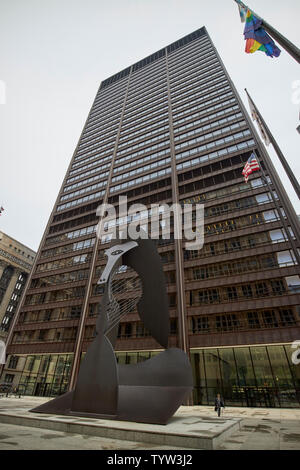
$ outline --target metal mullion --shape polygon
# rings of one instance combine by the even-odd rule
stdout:
[[[294,373],[291,367],[290,362],[288,358],[286,350],[285,345],[281,345],[283,346],[284,354],[285,354],[289,369],[292,380],[294,386],[295,392],[296,392],[296,383]],[[296,398],[299,404],[300,404],[300,401],[296,393]]]
[[[280,392],[280,388],[276,385],[275,376],[273,370],[272,363],[270,359],[268,350],[267,346],[265,346],[266,352],[267,357],[269,362],[271,372],[273,380],[273,387],[276,391]],[[279,405],[281,408],[281,404],[280,395],[278,392],[278,399]]]
[[[175,251],[176,277],[178,300],[177,299],[179,326],[179,338],[180,346],[189,357],[188,333],[186,318],[186,301],[185,296],[184,273],[184,267],[182,249],[182,240],[178,239],[174,239]],[[179,204],[178,182],[176,164],[175,149],[173,125],[171,94],[168,67],[168,53],[166,47],[166,62],[167,84],[168,98],[169,114],[170,136],[171,166],[172,172],[171,176],[172,182],[173,203]]]
[[[253,373],[255,381],[256,390],[258,393],[258,384],[257,380],[256,373],[254,366],[251,350],[251,348],[252,347],[248,346],[247,347],[249,351],[249,354],[251,362]],[[261,405],[261,399],[259,396],[260,403]]]
[[[99,241],[96,236],[96,241],[94,247],[91,264],[90,265],[90,271],[85,296],[83,302],[83,308],[77,334],[76,342],[75,343],[74,358],[70,375],[69,390],[74,388],[78,372],[79,371],[81,350],[84,339],[84,328],[88,313],[88,305],[90,298],[93,276],[94,278],[94,270],[98,257],[98,248],[100,240]],[[115,158],[117,153],[118,143],[120,136],[122,124],[122,119],[124,114],[132,70],[132,66],[127,79],[127,84],[125,91],[123,106],[119,123],[118,132],[116,138],[112,159],[110,171],[107,181],[107,185],[102,204],[107,203],[109,195],[111,182],[113,171]],[[99,227],[102,222],[103,218],[99,222]],[[99,234],[101,231],[99,228]]]

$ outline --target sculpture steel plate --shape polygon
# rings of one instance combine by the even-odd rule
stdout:
[[[120,240],[105,252],[108,258],[107,263],[98,284],[103,284],[105,288],[96,325],[96,335],[81,364],[75,389],[31,410],[32,412],[61,414],[161,424],[166,424],[192,390],[193,382],[191,367],[187,356],[182,350],[175,348],[168,348],[169,322],[168,302],[163,271],[160,257],[152,240],[146,239],[133,240]],[[136,364],[118,365],[113,348],[117,337],[118,327],[121,318],[136,308],[145,326],[153,337],[166,350],[149,359]]]

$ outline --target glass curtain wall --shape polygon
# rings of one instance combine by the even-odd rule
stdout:
[[[213,405],[216,394],[220,392],[228,406],[271,407],[280,407],[285,408],[300,407],[300,364],[294,364],[292,358],[293,350],[290,345],[274,345],[272,346],[258,346],[191,350],[191,361],[194,377],[194,396],[195,404],[202,405]]]
[[[27,357],[19,385],[19,392],[24,395],[45,396],[58,396],[68,391],[69,376],[73,359],[73,354],[62,354],[58,355],[33,355]]]

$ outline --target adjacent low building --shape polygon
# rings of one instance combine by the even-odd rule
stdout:
[[[13,317],[17,310],[27,279],[32,267],[36,253],[32,250],[23,244],[1,231],[0,232],[0,340],[6,343],[8,331]],[[8,374],[3,380],[8,383],[14,378]]]

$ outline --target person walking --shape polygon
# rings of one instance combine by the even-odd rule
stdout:
[[[219,393],[218,393],[215,400],[215,411],[217,412],[218,416],[219,418],[221,413],[221,408],[225,408],[223,399],[221,397]]]

